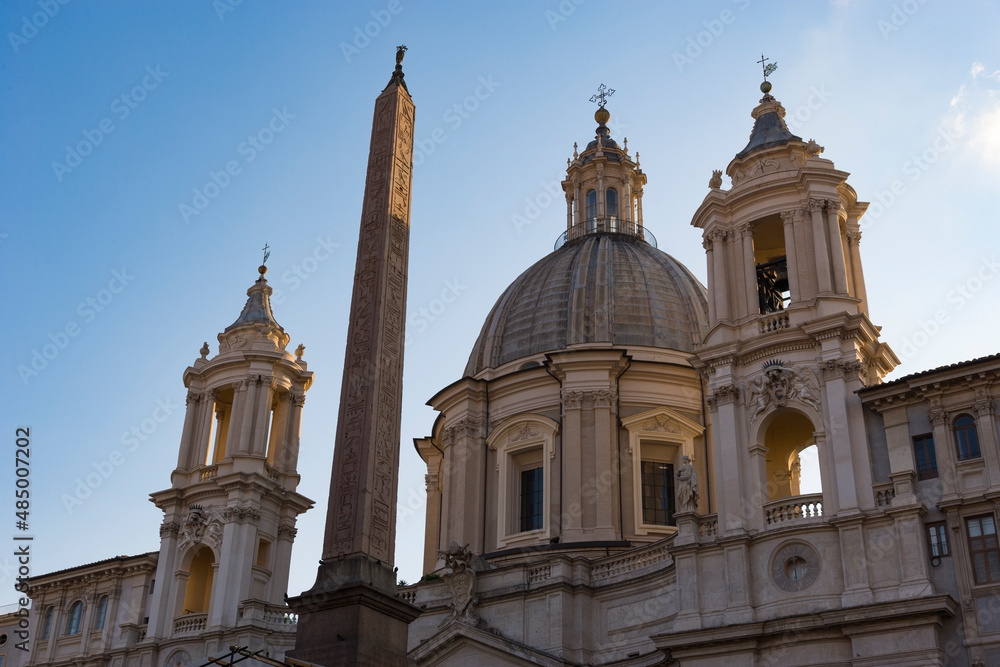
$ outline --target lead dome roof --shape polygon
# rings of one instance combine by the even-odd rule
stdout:
[[[591,234],[565,244],[522,273],[502,294],[487,317],[467,364],[465,376],[474,376],[483,370],[545,352],[557,351],[580,343],[609,343],[620,346],[646,346],[691,352],[708,326],[707,291],[685,266],[672,257],[634,236],[611,233]]]

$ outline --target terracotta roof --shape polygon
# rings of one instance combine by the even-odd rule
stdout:
[[[894,380],[862,389],[857,392],[859,394],[880,390],[890,387],[907,383],[916,378],[921,378],[942,372],[994,361],[1000,361],[1000,353],[990,355],[950,364],[910,374]]]
[[[29,578],[29,582],[36,582],[41,579],[46,579],[54,576],[61,575],[75,571],[97,566],[109,564],[116,562],[123,564],[128,561],[140,559],[158,555],[158,550],[132,556],[121,555],[52,572],[41,575],[36,575]]]

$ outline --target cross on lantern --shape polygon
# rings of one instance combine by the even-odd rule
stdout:
[[[594,95],[590,98],[590,102],[598,102],[600,107],[604,107],[607,98],[611,96],[615,93],[615,90],[608,88],[602,82],[598,89],[598,93]]]

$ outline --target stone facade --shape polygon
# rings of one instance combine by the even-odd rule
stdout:
[[[995,404],[1000,356],[882,383],[898,362],[870,319],[859,247],[859,220],[867,207],[816,142],[791,135],[767,83],[749,143],[725,169],[732,187],[723,190],[721,169],[691,223],[702,230],[709,282],[705,297],[683,300],[685,320],[699,324],[685,341],[664,345],[656,329],[627,341],[601,320],[620,303],[643,303],[637,285],[611,279],[589,294],[576,265],[568,269],[570,307],[525,315],[521,296],[537,277],[535,266],[516,280],[491,313],[464,376],[429,401],[440,414],[431,435],[414,441],[427,466],[427,525],[423,580],[400,593],[424,612],[410,627],[410,656],[419,665],[509,664],[722,665],[1000,665],[1000,557],[995,522],[1000,465]],[[567,169],[568,234],[544,265],[548,284],[559,284],[559,256],[586,242],[610,252],[615,244],[645,243],[638,204],[646,178],[606,132],[607,112],[601,107],[597,136]],[[804,492],[801,457],[807,449],[817,455],[819,492]],[[472,588],[457,590],[448,560],[465,548]],[[537,321],[545,344],[533,348],[516,324]],[[559,326],[578,336],[563,347],[550,347]],[[621,220],[612,228],[607,221],[611,186]]]
[[[132,557],[123,556],[29,579],[35,635],[27,665],[110,665],[114,667],[179,667],[198,663],[237,644],[279,659],[294,646],[297,618],[284,603],[297,516],[312,507],[312,501],[297,493],[300,415],[312,380],[300,346],[294,355],[285,349],[289,338],[270,312],[270,294],[263,265],[240,317],[219,336],[219,354],[210,358],[207,342],[199,358],[183,373],[188,395],[177,466],[171,475],[171,488],[152,494],[151,499],[164,513],[159,551]]]

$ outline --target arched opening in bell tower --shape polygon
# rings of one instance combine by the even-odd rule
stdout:
[[[808,494],[822,494],[822,488],[818,469],[819,461],[814,434],[816,430],[810,419],[803,414],[794,410],[788,410],[775,416],[767,426],[764,436],[764,445],[767,449],[766,460],[766,484],[769,501],[773,501]]]
[[[195,555],[189,568],[190,574],[187,580],[184,597],[183,610],[184,615],[208,612],[211,597],[214,574],[215,557],[211,549],[203,546]]]
[[[753,226],[753,251],[756,273],[758,300],[757,306],[760,314],[765,314],[783,310],[788,306],[791,298],[784,226],[779,215],[772,215],[755,222]]]

